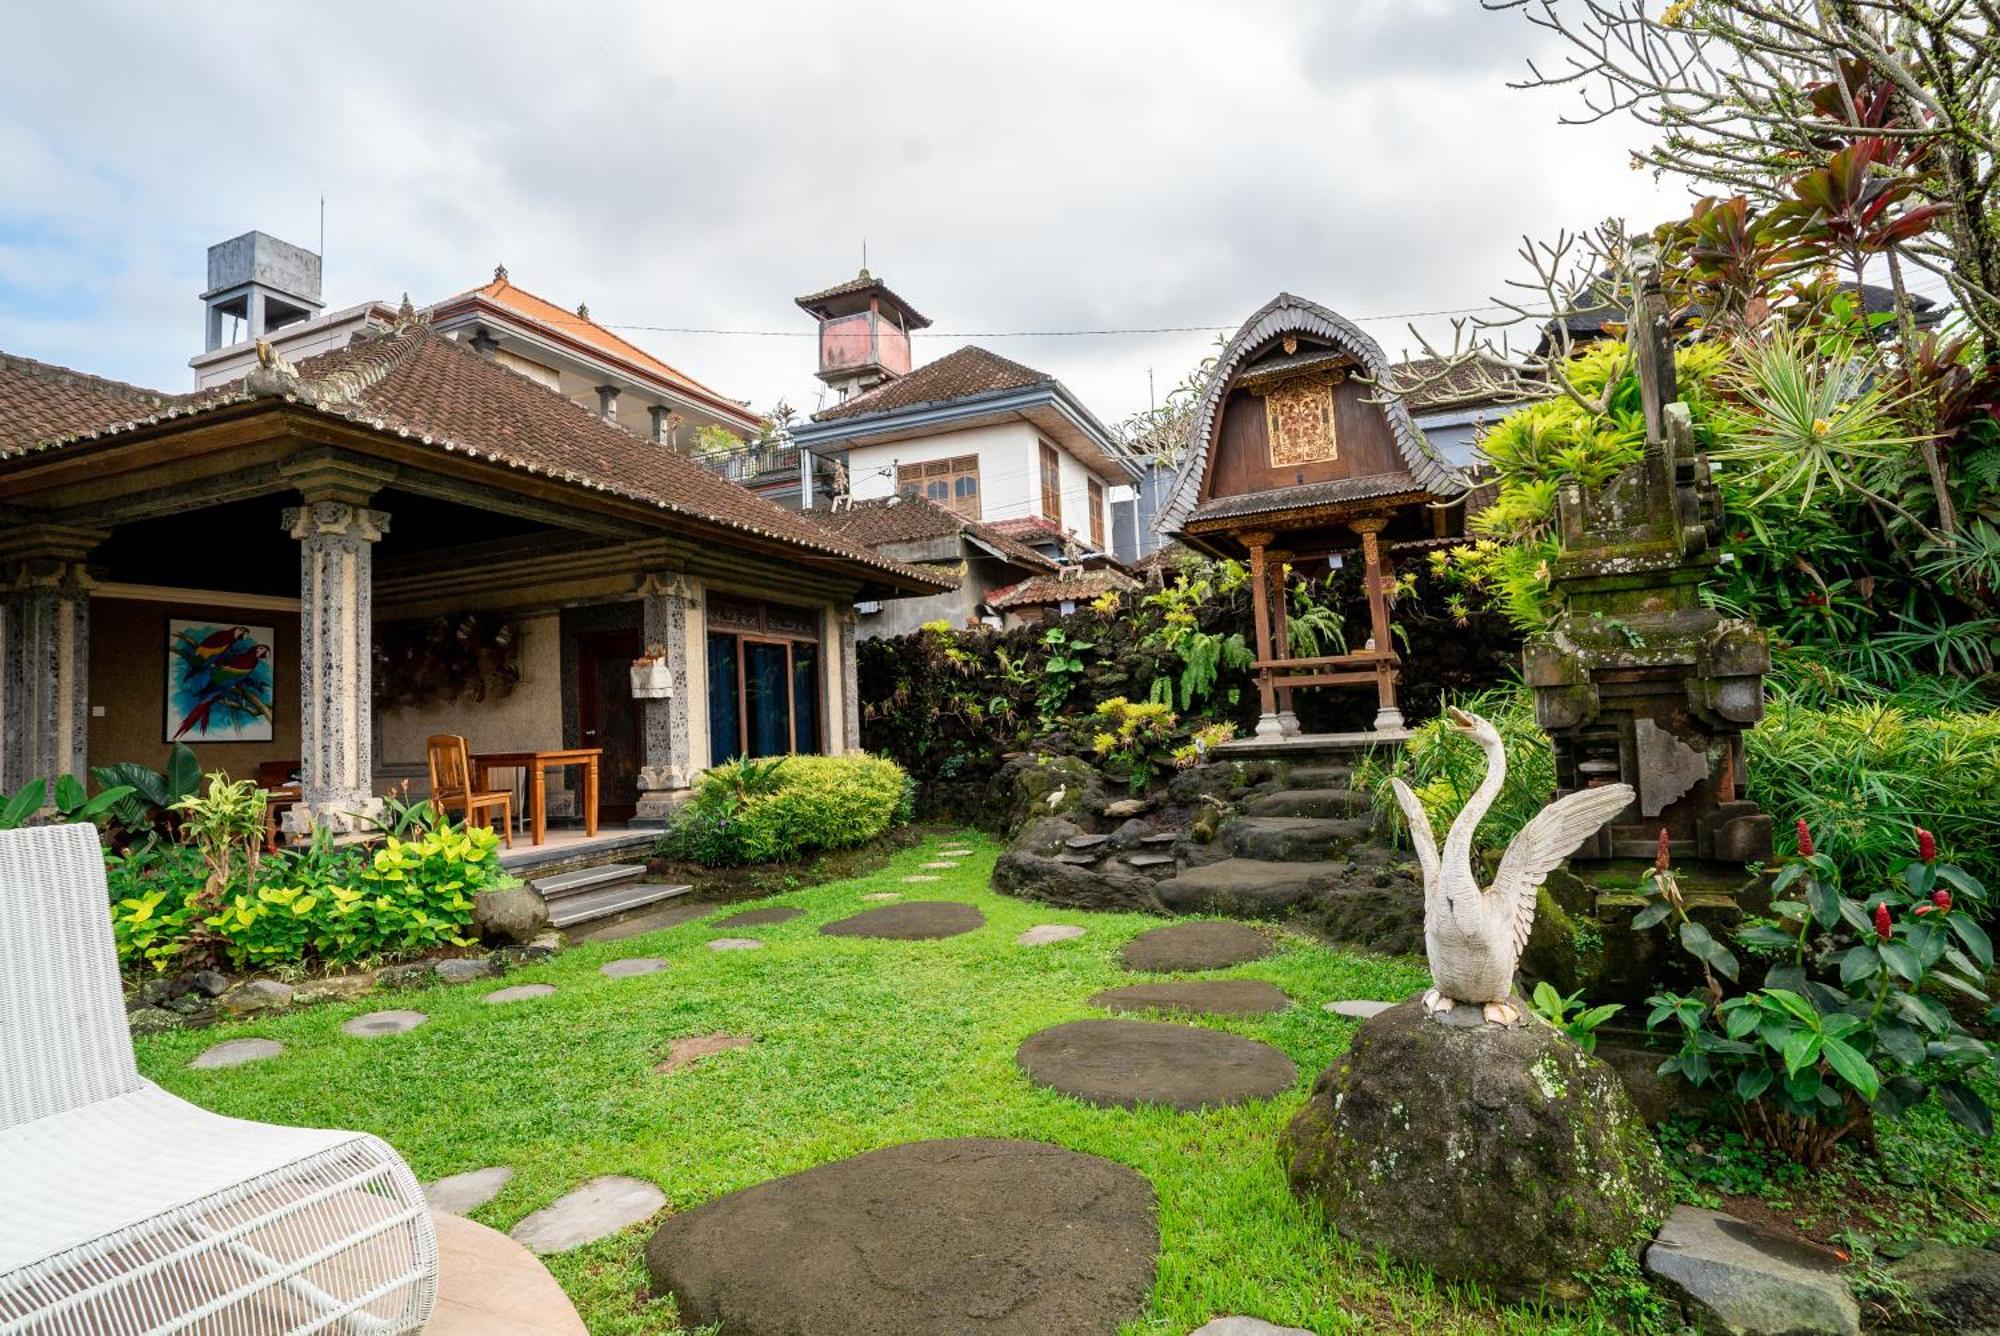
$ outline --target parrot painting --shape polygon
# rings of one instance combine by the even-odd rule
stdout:
[[[202,739],[240,741],[269,740],[272,735],[272,633],[271,629],[178,620],[170,622],[167,697],[167,735],[169,740]]]

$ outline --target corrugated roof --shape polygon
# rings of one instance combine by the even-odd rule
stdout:
[[[280,398],[318,412],[442,450],[639,502],[676,514],[849,562],[933,589],[949,588],[953,582],[934,571],[889,560],[721,477],[671,449],[645,441],[421,323],[411,323],[290,366],[258,367],[244,379],[191,396],[156,395],[29,362],[31,380],[18,372],[0,378],[0,421],[13,437],[0,446],[0,469],[13,460],[260,398]],[[51,387],[40,408],[15,403],[22,384]],[[25,436],[13,427],[18,420],[37,425]],[[94,388],[78,393],[64,376]],[[0,369],[27,361],[0,357]]]

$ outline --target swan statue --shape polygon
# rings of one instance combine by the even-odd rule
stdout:
[[[1475,830],[1502,790],[1507,770],[1502,737],[1490,721],[1451,707],[1447,712],[1451,728],[1472,738],[1487,758],[1486,775],[1451,825],[1441,855],[1428,817],[1416,795],[1400,777],[1391,783],[1406,818],[1424,878],[1426,951],[1434,985],[1423,997],[1427,1013],[1439,1018],[1461,1004],[1481,1007],[1485,1022],[1508,1027],[1522,1022],[1520,1011],[1511,1001],[1517,964],[1530,935],[1537,907],[1537,890],[1559,862],[1633,801],[1634,789],[1623,783],[1579,790],[1548,805],[1522,828],[1504,852],[1491,885],[1479,887],[1470,856]]]

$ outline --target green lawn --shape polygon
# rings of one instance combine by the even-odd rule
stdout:
[[[871,875],[772,898],[806,911],[789,924],[717,932],[707,924],[741,905],[628,942],[586,945],[495,982],[390,994],[273,1019],[138,1040],[141,1066],[151,1078],[206,1107],[247,1118],[368,1129],[393,1143],[423,1178],[510,1164],[517,1176],[476,1218],[503,1230],[592,1176],[616,1172],[656,1180],[677,1210],[777,1176],[894,1143],[959,1135],[1036,1138],[1133,1165],[1158,1192],[1161,1245],[1156,1286],[1146,1313],[1127,1332],[1183,1334],[1212,1316],[1239,1312],[1318,1331],[1608,1331],[1596,1312],[1567,1318],[1491,1307],[1339,1247],[1286,1190],[1276,1138],[1355,1026],[1320,1010],[1333,997],[1403,998],[1427,980],[1420,964],[1343,955],[1296,936],[1273,957],[1222,973],[1273,981],[1298,1004],[1278,1016],[1206,1022],[1276,1044],[1300,1067],[1296,1088],[1270,1101],[1196,1115],[1100,1110],[1030,1086],[1012,1062],[1019,1041],[1052,1024],[1100,1014],[1084,1000],[1100,988],[1135,980],[1116,964],[1118,946],[1160,919],[1049,909],[988,892],[994,845],[971,835],[972,857],[930,885],[901,882],[944,843],[932,839]],[[549,1261],[594,1334],[677,1331],[672,1304],[646,1298],[641,1227]],[[820,937],[819,925],[868,907],[861,894],[885,890],[976,904],[989,921],[982,931],[942,941],[911,943]],[[755,1034],[761,1042],[662,1077],[652,1071],[672,1039],[716,1031]],[[190,1071],[184,1064],[212,1042],[251,1034],[281,1040],[288,1051],[274,1060],[218,1071]],[[364,1041],[341,1035],[339,1023],[362,1011],[408,1006],[432,1017],[413,1033]],[[1086,925],[1085,938],[1033,949],[1013,945],[1017,932],[1050,921]],[[481,1005],[481,993],[525,981],[555,984],[554,997],[499,1007]],[[598,966],[634,954],[665,956],[671,967],[654,975],[608,980]],[[765,950],[717,954],[702,947],[711,936],[748,934],[767,941]]]

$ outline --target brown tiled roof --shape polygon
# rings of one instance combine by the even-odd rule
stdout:
[[[933,570],[891,561],[709,471],[676,451],[643,441],[584,408],[421,324],[410,324],[285,368],[253,370],[245,379],[190,396],[157,396],[63,372],[86,385],[113,386],[81,396],[56,381],[58,411],[31,408],[22,415],[27,421],[53,423],[54,431],[20,434],[11,429],[12,407],[0,401],[9,438],[0,444],[0,468],[6,460],[274,395],[322,413],[445,451],[657,507],[662,511],[855,563],[936,589],[952,585]],[[120,389],[127,393],[114,407],[110,397]]]
[[[988,605],[996,610],[1022,606],[1052,605],[1066,601],[1089,602],[1108,592],[1122,592],[1141,589],[1140,583],[1118,570],[1108,567],[1087,570],[1075,567],[1067,567],[1055,574],[1038,576],[988,596]]]
[[[907,316],[907,328],[920,329],[928,327],[932,322],[918,313],[914,307],[863,268],[857,277],[818,292],[796,298],[795,303],[811,313],[817,307],[836,298],[873,289],[879,289],[883,295],[902,308]]]
[[[1056,522],[1041,516],[1030,516],[1013,517],[989,522],[987,527],[1013,538],[1031,540],[1062,540],[1066,535],[1062,527]]]
[[[998,552],[1008,562],[1031,569],[1053,571],[1057,564],[996,528],[959,515],[923,497],[909,495],[858,501],[839,510],[817,509],[806,513],[821,525],[854,542],[874,549],[889,544],[968,534]]]
[[[1190,523],[1336,505],[1401,495],[1420,496],[1424,490],[1406,474],[1392,473],[1296,485],[1260,491],[1212,498],[1197,505],[1189,517]]]
[[[969,344],[885,384],[814,415],[814,421],[844,420],[1004,391],[1055,384],[1053,377]]]
[[[0,353],[0,454],[39,440],[94,431],[159,410],[188,396],[167,395],[10,354]]]

